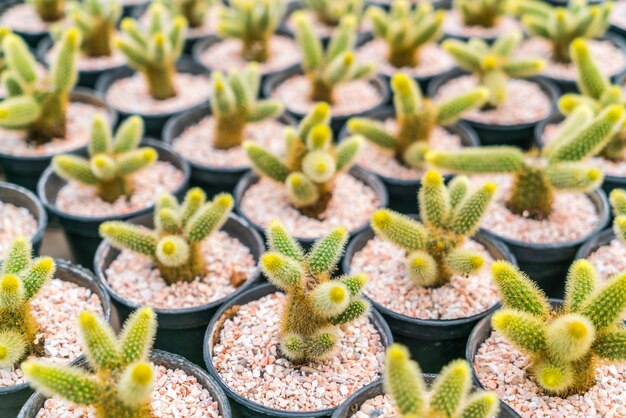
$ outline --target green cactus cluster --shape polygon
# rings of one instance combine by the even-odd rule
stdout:
[[[626,190],[622,189],[613,189],[609,195],[609,198],[614,215],[613,228],[614,233],[617,239],[626,245]]]
[[[397,160],[404,165],[415,168],[423,168],[425,155],[429,148],[429,143],[435,126],[445,126],[455,123],[464,112],[480,107],[485,103],[489,95],[488,89],[480,87],[466,93],[461,94],[440,104],[436,104],[429,99],[424,97],[417,82],[403,73],[398,73],[391,79],[391,85],[394,95],[394,102],[396,113],[396,126],[392,132],[385,128],[384,123],[367,118],[353,118],[348,121],[348,128],[350,132],[361,135],[376,145],[386,149],[393,150]]]
[[[285,133],[286,145],[286,158],[281,158],[274,155],[254,142],[246,141],[243,145],[254,170],[260,174],[285,185],[292,205],[305,215],[314,218],[323,213],[331,199],[336,176],[340,173],[345,172],[351,167],[363,143],[361,136],[353,136],[342,141],[338,146],[334,145],[332,131],[330,127],[330,107],[325,103],[319,103],[301,122],[297,130],[293,128],[287,128]]]
[[[303,12],[295,12],[293,16],[297,40],[303,52],[302,67],[310,82],[310,100],[314,102],[325,102],[332,105],[334,101],[334,88],[343,82],[369,78],[374,75],[375,69],[374,64],[366,64],[358,62],[354,53],[357,34],[357,18],[353,15],[347,15],[342,18],[327,47],[324,48],[322,41],[316,34],[311,21]]]
[[[190,28],[198,28],[202,27],[205,21],[205,18],[210,11],[212,7],[218,3],[217,0],[157,0],[165,5],[174,16],[183,16],[186,20]]]
[[[155,230],[153,230],[127,222],[117,221],[104,222],[100,227],[100,234],[110,245],[150,257],[159,270],[162,278],[170,285],[179,282],[189,282],[206,275],[206,264],[201,249],[202,241],[226,222],[233,207],[233,197],[225,193],[216,195],[211,202],[207,202],[205,193],[200,188],[194,188],[188,191],[183,202],[179,203],[173,195],[165,194],[160,197],[155,208],[154,217]]]
[[[614,3],[608,1],[593,5],[588,5],[588,0],[570,0],[566,7],[552,6],[545,2],[536,0],[517,1],[517,14],[521,15],[523,24],[530,35],[546,39],[552,46],[552,57],[556,62],[571,63],[570,46],[576,38],[596,38],[603,35],[609,24],[609,18]]]
[[[270,57],[270,40],[280,23],[285,13],[286,8],[284,0],[230,0],[230,6],[220,9],[218,31],[223,38],[235,38],[242,41],[242,56],[246,61],[263,63]]]
[[[58,396],[80,406],[90,406],[94,408],[96,418],[151,418],[155,416],[152,411],[151,400],[155,378],[155,370],[149,358],[157,327],[156,316],[151,308],[144,307],[133,312],[126,321],[120,335],[116,336],[113,329],[103,319],[88,311],[82,312],[78,318],[78,327],[82,349],[86,356],[89,368],[92,372],[77,366],[59,364],[43,360],[30,360],[22,363],[22,370],[32,386],[47,396]]]
[[[49,257],[41,257],[31,260],[32,252],[32,245],[25,237],[18,237],[12,241],[7,255],[0,267],[0,368],[5,369],[18,365],[25,358],[41,349],[36,343],[36,335],[40,332],[39,327],[31,311],[30,301],[41,289],[46,282],[53,277],[55,270],[55,261]]]
[[[349,15],[353,15],[358,18],[362,16],[365,8],[365,0],[303,0],[302,3],[306,8],[313,11],[320,22],[328,26],[334,27],[339,24],[343,16]]]
[[[487,28],[491,28],[495,26],[501,16],[507,13],[508,9],[509,0],[454,0],[453,6],[459,13],[464,24],[468,26],[479,26]]]
[[[494,108],[506,101],[507,93],[507,83],[510,77],[517,78],[529,77],[537,74],[543,69],[544,61],[537,58],[515,58],[515,53],[522,39],[522,34],[516,30],[501,36],[490,46],[484,40],[472,39],[466,42],[450,39],[443,42],[442,46],[453,58],[459,67],[474,74],[482,85],[488,88],[490,92],[488,104]]]
[[[125,18],[120,25],[125,36],[117,38],[115,44],[126,58],[129,66],[138,71],[145,77],[150,95],[156,100],[165,100],[176,96],[177,94],[174,78],[176,74],[176,63],[183,50],[187,25],[185,18],[180,15],[172,18],[163,4],[157,2],[152,4],[148,10],[148,23],[146,29],[141,29],[137,21],[131,18]]]
[[[62,19],[65,15],[65,10],[66,4],[65,0],[27,0],[29,4],[33,6],[35,11],[41,20],[45,22],[56,22]]]
[[[369,305],[360,295],[368,277],[361,274],[333,279],[332,275],[341,257],[348,238],[347,229],[340,227],[335,229],[315,243],[309,252],[305,253],[296,241],[290,236],[279,222],[273,220],[266,232],[269,250],[261,257],[260,264],[263,271],[272,284],[288,294],[282,318],[280,337],[281,350],[286,357],[295,362],[302,363],[323,360],[333,355],[339,341],[338,327],[351,322],[367,312]]]
[[[443,367],[440,373],[435,380],[429,390],[425,381],[418,363],[411,360],[409,350],[404,346],[396,343],[387,348],[383,380],[385,392],[391,397],[401,418],[493,418],[499,413],[499,400],[493,392],[479,391],[470,394],[472,387],[472,374],[469,364],[463,360],[456,360]]]
[[[442,29],[446,12],[441,10],[435,11],[430,3],[422,2],[413,7],[409,0],[394,0],[389,11],[377,6],[368,7],[367,15],[372,22],[374,36],[385,41],[388,50],[387,61],[396,68],[415,67],[420,64],[420,49],[426,45],[436,42],[442,35]]]
[[[227,77],[221,72],[216,71],[211,74],[211,103],[212,113],[215,123],[213,146],[218,149],[228,149],[239,146],[243,143],[246,126],[251,123],[256,123],[279,116],[283,111],[283,106],[281,102],[269,99],[261,101],[257,99],[261,80],[257,64],[250,64],[241,72],[234,70],[230,71]]]
[[[407,252],[405,267],[409,278],[417,285],[423,287],[439,287],[448,283],[454,274],[468,275],[476,272],[484,265],[484,259],[478,252],[461,248],[465,238],[475,233],[496,189],[495,183],[487,183],[471,194],[469,180],[464,176],[457,176],[447,188],[441,174],[434,170],[429,170],[424,175],[418,197],[421,221],[413,220],[407,216],[388,209],[380,209],[372,215],[371,225],[376,235]]]
[[[68,4],[68,18],[71,25],[79,30],[81,34],[81,51],[89,57],[97,57],[110,56],[113,51],[113,41],[116,30],[116,25],[122,14],[122,6],[118,0],[85,0],[81,1],[75,1]]]
[[[492,267],[494,280],[500,291],[503,308],[493,315],[492,324],[496,331],[529,356],[531,364],[530,370],[542,391],[551,396],[565,397],[576,394],[582,395],[595,384],[594,372],[597,361],[626,361],[626,329],[622,321],[626,306],[626,272],[612,277],[603,285],[599,284],[597,271],[589,261],[581,259],[573,263],[567,275],[565,298],[562,307],[552,308],[547,298],[534,282],[515,267],[505,262],[495,262]]]

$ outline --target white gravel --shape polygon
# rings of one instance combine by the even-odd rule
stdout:
[[[350,418],[401,418],[397,413],[391,397],[387,395],[379,395],[375,397],[367,400],[360,406],[360,409]]]
[[[92,57],[82,53],[79,54],[77,59],[76,66],[79,71],[89,71],[110,69],[122,66],[126,63],[125,57],[117,50],[113,50],[110,56]],[[45,56],[45,60],[49,63],[54,56],[55,53],[55,49],[50,49]]]
[[[6,10],[0,17],[0,26],[5,26],[12,30],[27,33],[31,33],[44,32],[48,30],[50,23],[44,21],[40,18],[31,4],[27,3],[19,3]]]
[[[610,23],[615,26],[621,29],[626,29],[626,1],[616,1],[613,5],[613,9],[609,19]]]
[[[624,272],[626,269],[626,245],[617,239],[613,239],[609,244],[601,246],[588,256],[587,258],[594,266],[597,270],[601,280],[604,281],[616,274]],[[626,322],[626,312],[623,317]]]
[[[25,237],[30,238],[35,234],[39,225],[35,218],[28,209],[0,201],[0,260],[5,257],[13,240],[18,237]]]
[[[490,28],[484,27],[478,25],[472,26],[466,26],[463,22],[462,18],[459,12],[454,9],[447,11],[443,26],[444,33],[455,36],[459,36],[471,38],[496,38],[504,34],[521,29],[521,25],[514,17],[504,15],[499,18],[494,26]]]

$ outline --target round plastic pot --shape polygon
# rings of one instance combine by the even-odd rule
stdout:
[[[92,273],[84,268],[72,264],[67,261],[58,259],[55,260],[57,268],[54,277],[61,280],[73,283],[85,288],[89,289],[98,296],[102,306],[105,320],[111,324],[117,330],[119,330],[119,324],[117,313],[112,308],[110,299],[105,289],[95,278]],[[8,387],[0,387],[0,417],[5,418],[12,418],[16,417],[28,399],[34,392],[27,383],[17,385]],[[73,317],[67,320],[75,320]]]
[[[158,366],[162,366],[170,370],[178,369],[184,371],[186,375],[193,376],[202,387],[208,391],[212,399],[217,403],[220,416],[224,418],[232,418],[231,408],[225,395],[215,380],[202,369],[181,356],[160,350],[153,350],[150,354],[150,361]],[[44,406],[47,397],[39,392],[32,395],[19,414],[19,418],[35,418],[40,411]],[[84,368],[88,368],[85,360],[82,356],[75,364]]]
[[[330,418],[336,408],[314,411],[299,412],[279,410],[266,407],[241,396],[224,383],[213,363],[213,348],[219,341],[219,333],[225,320],[234,316],[238,307],[257,300],[265,296],[275,293],[279,290],[271,284],[265,284],[253,288],[238,296],[222,306],[212,319],[206,331],[203,348],[205,365],[210,374],[214,377],[226,394],[232,400],[235,414],[240,418]],[[393,338],[389,329],[383,318],[375,309],[370,309],[369,319],[380,335],[382,345],[386,347],[393,343]]]
[[[9,28],[13,31],[12,32],[18,35],[25,41],[28,46],[32,48],[36,48],[40,41],[45,38],[49,36],[48,30],[40,31],[21,31]],[[23,0],[3,0],[0,3],[0,15],[4,14],[7,10],[14,6],[26,2]]]
[[[17,155],[4,153],[0,152],[0,165],[3,167],[7,181],[20,185],[36,193],[38,181],[44,171],[50,164],[51,160],[55,154],[43,155]],[[108,112],[111,122],[111,126],[115,126],[117,119],[117,112],[108,107],[100,97],[90,90],[80,88],[73,90],[70,94],[70,101],[88,104],[103,108]],[[77,149],[78,150],[87,148],[85,143],[85,146]],[[70,152],[65,150],[63,153]]]
[[[4,182],[0,182],[0,202],[13,205],[21,208],[25,208],[37,221],[37,229],[33,236],[30,237],[30,241],[33,247],[35,254],[39,254],[41,243],[47,224],[47,214],[40,200],[30,191],[20,186],[13,184]]]
[[[208,101],[208,99],[176,111],[157,113],[143,113],[123,111],[112,106],[119,114],[121,121],[133,115],[139,115],[144,119],[146,135],[160,139],[163,127],[169,118],[187,111],[191,109],[205,105]],[[108,89],[117,81],[132,76],[136,72],[128,67],[123,67],[119,69],[105,73],[96,81],[96,89],[105,99]],[[195,75],[208,76],[209,72],[205,67],[187,58],[182,58],[176,63],[177,72]]]
[[[463,356],[467,338],[478,321],[498,308],[498,304],[485,311],[467,318],[436,320],[412,318],[393,311],[368,298],[377,311],[381,312],[393,333],[395,341],[402,343],[409,348],[413,357],[426,373],[437,373],[445,365],[455,359]],[[506,260],[516,265],[515,258],[504,244],[499,240],[482,232],[478,232],[471,239],[485,247],[494,260]],[[347,247],[342,263],[343,272],[350,275],[350,265],[355,254],[366,246],[368,242],[375,237],[374,231],[369,227],[364,231],[356,236]],[[412,218],[417,219],[417,215],[411,215]]]
[[[253,275],[233,293],[225,297],[203,305],[188,308],[174,309],[155,308],[159,324],[154,347],[180,355],[199,365],[203,364],[203,354],[202,346],[207,325],[217,310],[222,304],[252,287],[259,280],[260,274],[258,266]],[[120,251],[110,246],[106,241],[102,241],[99,246],[94,259],[94,270],[97,277],[110,295],[122,321],[126,319],[133,311],[142,305],[128,299],[118,293],[110,286],[105,273],[112,263],[118,256]],[[261,236],[243,220],[231,214],[221,230],[241,241],[249,250],[256,263],[265,249]],[[130,220],[132,223],[152,228],[154,224],[153,219],[153,213],[147,213]]]
[[[621,38],[626,38],[626,28],[611,24],[610,27],[610,31],[618,36],[623,37]]]
[[[250,170],[250,166],[238,167],[211,167],[195,162],[192,160],[187,160],[191,168],[191,184],[200,186],[210,195],[222,192],[226,192],[233,193],[235,187],[239,180]],[[176,139],[180,137],[186,129],[198,123],[202,120],[212,115],[211,107],[207,105],[181,114],[170,119],[166,124],[163,130],[163,140],[172,146]],[[278,120],[285,125],[290,126],[295,126],[296,122],[290,115],[282,115]]]
[[[417,194],[421,186],[421,180],[407,180],[384,176],[359,165],[363,170],[380,178],[384,185],[389,196],[388,208],[403,213],[408,214],[417,212]],[[444,127],[447,131],[460,137],[461,143],[464,147],[476,147],[480,145],[478,137],[472,128],[467,124],[463,122],[458,122],[452,125]],[[395,118],[395,109],[388,107],[378,110],[367,116],[375,120],[383,121],[390,118]],[[347,124],[343,126],[339,136],[340,141],[349,136],[347,128]],[[452,178],[452,175],[445,175],[446,180]]]
[[[53,167],[49,166],[42,175],[37,188],[39,197],[48,211],[57,217],[63,229],[74,259],[79,264],[91,268],[93,264],[94,255],[101,240],[98,230],[101,223],[106,221],[125,220],[147,213],[153,213],[154,204],[140,210],[113,216],[97,217],[80,216],[64,212],[56,207],[56,201],[59,191],[67,183],[53,171]],[[183,181],[172,193],[181,199],[187,189],[190,170],[186,162],[167,145],[160,141],[144,139],[142,145],[153,147],[157,151],[159,160],[171,163],[175,167],[183,173]],[[85,155],[87,151],[83,150],[80,155]]]
[[[610,245],[611,242],[616,239],[615,233],[613,228],[607,228],[588,239],[578,250],[575,257],[577,259],[586,259],[592,254],[600,248],[604,246]]]
[[[240,180],[235,189],[234,198],[235,196],[235,207],[238,214],[239,214],[258,231],[264,235],[265,227],[254,222],[244,213],[241,207],[241,202],[245,194],[249,188],[260,180],[258,176],[253,172],[249,172]],[[388,199],[387,192],[382,182],[375,176],[356,166],[350,169],[349,174],[372,189],[378,198],[380,208],[387,207]],[[311,238],[294,237],[296,240],[306,248],[310,248],[313,244],[315,240],[321,237]],[[368,227],[369,222],[367,222],[359,227],[354,229],[349,232],[350,236],[355,236]]]
[[[378,110],[385,107],[389,100],[390,94],[387,82],[378,75],[368,81],[379,93],[381,101],[370,109],[359,113],[344,115],[332,116],[331,127],[337,135],[346,122],[346,121],[353,117],[362,116],[368,116]],[[303,74],[302,70],[298,64],[274,76],[270,77],[263,84],[263,95],[268,98],[272,97],[274,91],[284,82],[290,78],[296,76]],[[290,109],[288,104],[286,104],[286,112],[295,118],[300,121],[307,115]]]
[[[551,82],[539,77],[533,77],[525,80],[536,83],[549,98],[551,105],[551,109],[548,115],[544,118],[531,122],[512,125],[494,125],[463,119],[466,122],[476,131],[482,145],[504,145],[515,146],[528,149],[532,144],[535,126],[549,117],[556,112],[556,103],[559,97],[560,93],[557,87]],[[435,97],[438,90],[453,79],[465,74],[462,70],[455,70],[431,82],[429,86],[429,97]]]

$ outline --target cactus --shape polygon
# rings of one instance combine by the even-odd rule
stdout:
[[[37,14],[42,21],[47,22],[55,22],[60,20],[64,17],[65,13],[65,0],[26,0],[31,4],[32,4]]]
[[[0,128],[26,130],[26,140],[36,145],[44,144],[55,138],[66,138],[66,113],[69,102],[69,93],[75,85],[77,78],[76,64],[77,54],[80,43],[80,33],[75,29],[68,29],[55,47],[56,55],[47,74],[42,76],[36,69],[37,63],[24,41],[17,35],[9,34],[4,37],[2,46],[6,68],[2,74],[2,81],[6,91],[6,99],[0,101]]]
[[[581,259],[573,263],[567,275],[564,305],[553,310],[547,298],[531,279],[508,262],[497,262],[492,265],[493,278],[500,291],[503,308],[493,315],[492,324],[496,331],[529,356],[531,363],[530,370],[542,390],[548,395],[564,397],[576,394],[582,395],[595,384],[594,372],[596,361],[626,361],[626,328],[622,322],[622,315],[626,309],[626,272],[612,277],[602,286],[598,284],[598,273],[589,261]]]
[[[114,221],[104,222],[100,227],[100,235],[116,248],[129,250],[139,254],[151,257],[160,272],[163,279],[170,285],[179,282],[190,282],[199,277],[204,277],[207,272],[204,258],[201,251],[202,241],[213,232],[219,229],[226,222],[233,207],[233,197],[228,194],[219,194],[210,202],[206,202],[206,194],[200,188],[194,188],[188,191],[183,202],[179,204],[174,196],[167,194],[161,196],[155,208],[154,217],[155,231],[126,222]]]
[[[223,37],[240,39],[242,43],[242,56],[246,61],[262,63],[269,59],[270,49],[270,39],[278,27],[285,13],[285,0],[232,0],[229,6],[220,10],[218,32]]]
[[[387,61],[396,68],[409,67],[414,67],[420,64],[420,50],[423,46],[437,41],[441,37],[445,12],[441,10],[434,12],[431,3],[419,3],[412,9],[411,2],[407,0],[394,0],[388,13],[382,7],[373,6],[368,9],[367,14],[373,24],[373,32],[375,36],[385,41],[388,51]]]
[[[81,32],[81,51],[89,57],[95,57],[110,56],[112,53],[113,37],[115,33],[115,29],[122,12],[122,7],[118,0],[84,0],[81,2],[73,2],[68,5],[68,15],[70,23]]]
[[[514,31],[500,37],[490,47],[485,41],[478,39],[473,39],[467,42],[450,39],[443,42],[442,46],[453,58],[460,67],[474,74],[478,79],[480,84],[488,88],[490,92],[489,105],[495,108],[506,100],[508,78],[530,77],[538,73],[543,69],[544,61],[536,58],[514,58],[514,54],[522,39],[521,33]]]
[[[490,95],[486,88],[480,87],[436,105],[429,99],[423,97],[419,86],[415,80],[402,73],[398,73],[392,78],[391,85],[394,95],[394,101],[396,112],[396,128],[394,132],[388,132],[382,123],[366,118],[353,118],[348,121],[348,128],[352,133],[360,134],[373,143],[383,148],[394,150],[396,159],[405,165],[416,168],[422,168],[424,160],[434,128],[439,125],[444,126],[452,124],[466,111],[482,106]]]
[[[626,190],[622,189],[613,189],[609,195],[609,199],[612,207],[614,216],[613,229],[615,235],[622,243],[626,244]]]
[[[176,62],[182,52],[185,40],[185,35],[187,24],[184,17],[180,16],[171,19],[165,7],[160,3],[153,3],[148,10],[148,26],[145,31],[141,30],[137,22],[131,18],[126,18],[122,21],[121,29],[127,35],[116,39],[116,45],[126,58],[129,65],[136,70],[143,74],[147,82],[150,95],[156,100],[164,100],[177,96],[174,80],[176,73]]]
[[[401,418],[494,418],[499,412],[499,402],[497,397],[493,392],[477,391],[470,395],[472,384],[472,376],[469,364],[463,360],[456,360],[443,367],[439,375],[428,390],[418,363],[411,360],[409,350],[404,346],[396,343],[387,348],[383,381],[385,391],[392,399]]]
[[[342,17],[346,15],[353,15],[359,18],[363,13],[365,4],[365,0],[303,0],[303,5],[314,12],[320,22],[328,26],[334,27],[338,25]]]
[[[506,13],[509,0],[454,0],[453,6],[459,13],[465,26],[480,26],[486,28],[493,28],[497,23],[499,18]]]
[[[218,2],[215,0],[158,0],[165,5],[172,14],[176,16],[179,15],[183,16],[186,20],[190,28],[199,28],[203,26],[207,14],[210,10]]]
[[[289,198],[293,206],[306,216],[316,218],[324,212],[331,198],[335,179],[338,174],[347,171],[351,167],[362,144],[362,138],[358,136],[349,137],[336,147],[333,142],[333,135],[330,126],[330,107],[325,103],[319,103],[301,122],[297,131],[292,128],[287,128],[285,133],[287,154],[284,160],[270,153],[255,143],[246,141],[243,145],[253,167],[259,174],[284,184],[287,189]]]
[[[424,175],[418,197],[422,222],[415,221],[406,216],[387,209],[380,209],[372,215],[371,226],[377,236],[392,243],[407,252],[406,263],[406,271],[408,276],[416,285],[424,287],[440,287],[449,282],[453,274],[469,275],[479,270],[485,261],[479,253],[461,248],[466,237],[473,235],[478,228],[479,221],[488,207],[496,188],[495,183],[487,183],[473,193],[468,193],[469,181],[465,176],[456,177],[447,189],[440,173],[434,170],[428,170]]]
[[[289,360],[300,363],[323,360],[333,355],[339,339],[337,327],[351,322],[366,313],[369,305],[360,295],[367,279],[364,275],[345,276],[335,279],[331,278],[348,239],[347,229],[340,227],[335,229],[315,243],[306,255],[297,242],[288,234],[280,223],[273,221],[269,226],[266,232],[269,250],[261,257],[260,264],[263,271],[272,284],[287,293],[288,298],[284,310],[280,334],[281,350]]]
[[[0,45],[1,46],[5,37],[6,37],[12,33],[11,30],[6,27],[0,27]],[[0,48],[0,76],[1,76],[4,70],[6,65],[4,56],[4,52],[1,47]]]
[[[603,35],[609,24],[608,20],[612,9],[612,2],[606,2],[589,6],[587,0],[570,0],[567,7],[552,6],[542,1],[534,0],[517,1],[517,14],[522,15],[522,21],[529,34],[545,39],[552,45],[552,57],[556,62],[571,63],[570,45],[577,38],[595,38]]]
[[[29,241],[23,237],[18,237],[12,241],[7,255],[0,268],[0,369],[10,368],[17,365],[26,357],[42,349],[36,343],[36,336],[40,331],[37,323],[31,312],[30,301],[41,289],[46,282],[54,275],[55,267],[54,259],[47,257],[40,257],[31,261],[32,247]]]
[[[273,100],[257,100],[260,83],[261,82],[257,64],[249,64],[246,69],[241,72],[233,70],[225,77],[223,73],[216,71],[212,73],[211,80],[212,88],[211,103],[212,113],[215,123],[214,142],[213,146],[218,149],[229,149],[241,145],[244,139],[244,133],[246,126],[250,123],[255,123],[279,116],[283,111],[283,107],[280,102]]]
[[[293,17],[296,28],[296,38],[303,52],[302,68],[311,81],[310,96],[311,101],[318,102],[334,103],[334,87],[341,83],[349,81],[369,78],[375,73],[375,66],[371,64],[364,64],[357,62],[354,53],[354,49],[356,41],[357,21],[353,15],[344,16],[325,50],[321,40],[317,37],[311,22],[303,12],[295,12]]]
[[[30,384],[37,390],[48,396],[58,396],[80,406],[90,406],[94,408],[96,418],[150,418],[154,416],[151,404],[151,400],[155,377],[154,368],[148,358],[154,339],[157,327],[155,314],[151,308],[144,307],[133,312],[126,321],[120,335],[116,336],[112,328],[102,319],[87,311],[80,313],[78,319],[78,327],[82,349],[86,356],[91,372],[77,366],[63,365],[42,360],[30,360],[22,363],[22,369]]]

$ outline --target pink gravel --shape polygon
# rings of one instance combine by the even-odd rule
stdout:
[[[126,61],[124,56],[118,50],[113,50],[111,55],[98,57],[90,57],[82,53],[78,55],[76,66],[79,71],[90,71],[111,69],[125,65]],[[45,60],[49,63],[54,56],[55,52],[54,49],[50,49],[45,56]]]
[[[340,330],[337,354],[324,362],[295,366],[279,353],[279,338],[281,313],[287,297],[282,293],[277,292],[241,306],[234,317],[225,320],[222,327],[214,337],[216,342],[212,349],[213,363],[222,381],[237,393],[249,400],[267,407],[285,411],[313,411],[336,407],[357,390],[379,378],[383,366],[384,349],[380,335],[368,318],[361,318],[345,326]]]
[[[0,260],[5,257],[9,249],[12,240],[20,236],[30,238],[37,232],[38,222],[28,209],[0,201]]]
[[[32,4],[26,3],[19,3],[6,10],[0,17],[0,26],[5,26],[12,30],[27,33],[34,33],[47,31],[51,24],[42,20],[36,12]]]
[[[609,19],[610,23],[615,26],[621,29],[626,29],[626,1],[616,1],[613,5],[613,9]]]
[[[540,389],[532,378],[528,369],[530,365],[528,358],[504,339],[496,332],[492,332],[491,336],[481,345],[474,359],[474,366],[477,377],[485,388],[496,392],[499,398],[513,408],[524,418],[559,418],[626,417],[626,403],[623,402],[626,391],[626,364],[609,365],[600,361],[596,368],[596,385],[583,395],[575,395],[564,398],[554,397],[541,394]]]
[[[351,418],[401,418],[397,413],[391,397],[387,395],[378,395],[376,397],[366,400]]]
[[[460,13],[454,9],[448,11],[445,18],[443,26],[444,33],[455,36],[459,36],[471,38],[496,38],[506,33],[522,29],[520,24],[513,16],[501,16],[493,27],[489,28],[477,25],[473,26],[466,26],[463,22]]]
[[[601,246],[586,258],[594,265],[598,272],[600,279],[604,281],[616,274],[623,273],[626,269],[626,245],[617,239],[613,239],[609,244]],[[626,321],[626,312],[623,317],[624,321]]]
[[[89,289],[70,282],[57,279],[52,279],[43,286],[42,290],[30,301],[32,313],[40,327],[40,332],[37,336],[37,342],[42,342],[44,353],[43,358],[60,363],[68,363],[82,354],[80,345],[77,339],[77,331],[76,326],[78,314],[87,310],[102,316],[104,312],[99,297]],[[25,383],[24,376],[20,368],[6,369],[0,369],[0,387],[7,387]]]
[[[339,226],[343,226],[351,231],[367,224],[374,211],[381,205],[375,191],[349,174],[339,174],[336,179],[333,196],[325,211],[320,215],[320,219],[311,218],[304,215],[291,205],[284,185],[267,178],[262,178],[255,184],[248,188],[240,203],[242,212],[256,224],[266,227],[272,220],[277,219],[281,221],[289,233],[299,238],[319,238]]]

